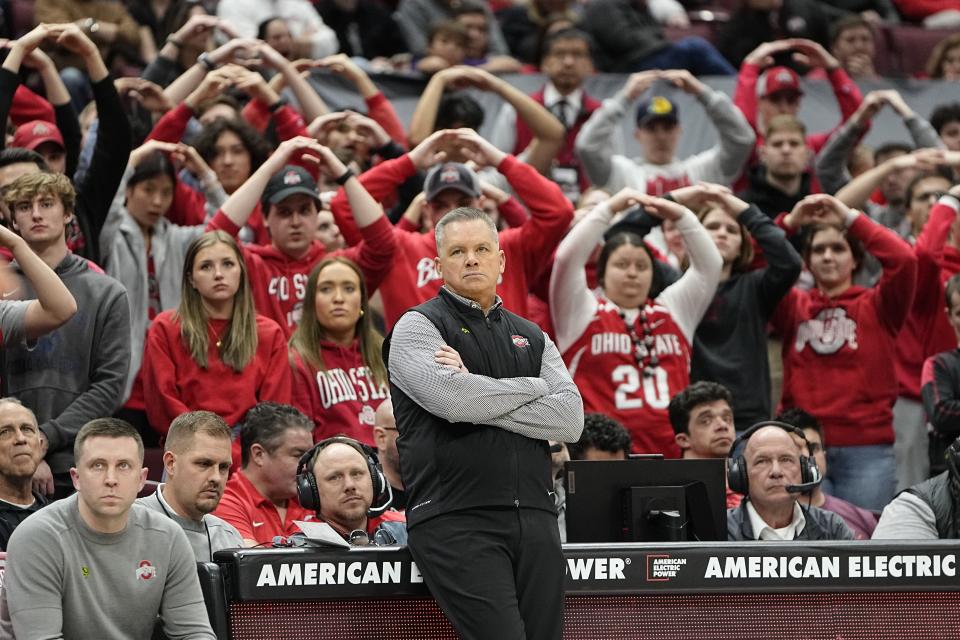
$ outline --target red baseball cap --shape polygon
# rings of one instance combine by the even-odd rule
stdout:
[[[33,120],[20,125],[15,131],[11,145],[11,147],[22,148],[34,150],[42,144],[46,142],[53,142],[65,149],[64,141],[61,133],[55,124],[41,120]]]
[[[794,93],[799,95],[803,94],[800,83],[799,77],[796,72],[787,67],[781,66],[771,68],[765,72],[758,82],[758,94],[762,97],[768,97],[774,94],[784,92]]]

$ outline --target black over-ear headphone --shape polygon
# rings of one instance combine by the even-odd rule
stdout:
[[[363,456],[366,461],[373,487],[373,501],[366,515],[370,518],[377,517],[387,510],[392,502],[392,490],[383,473],[375,453],[357,441],[343,436],[334,436],[318,442],[308,451],[301,456],[297,468],[296,483],[298,499],[302,507],[319,513],[321,509],[319,492],[313,468],[317,455],[325,448],[333,444],[343,444],[354,449]]]
[[[731,446],[727,460],[727,480],[729,488],[733,491],[745,495],[749,494],[749,487],[747,463],[743,455],[737,451],[755,432],[764,427],[773,426],[781,428],[789,433],[797,435],[809,444],[803,430],[793,425],[783,422],[772,420],[767,420],[754,424],[735,439]],[[812,490],[822,482],[821,473],[813,456],[807,456],[800,454],[799,459],[801,474],[801,485],[789,485],[785,488],[792,493],[802,493]]]

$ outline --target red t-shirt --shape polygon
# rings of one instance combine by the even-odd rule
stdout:
[[[288,499],[285,517],[281,522],[280,515],[273,503],[261,494],[241,470],[234,473],[227,482],[224,494],[214,514],[234,526],[244,539],[253,539],[259,544],[270,544],[275,536],[288,536],[301,531],[294,521],[299,520],[308,521],[317,519],[312,512],[304,508],[294,499]]]

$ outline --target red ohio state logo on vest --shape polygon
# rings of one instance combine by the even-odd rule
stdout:
[[[529,341],[526,337],[519,335],[512,335],[511,338],[515,346],[522,348],[529,346]]]

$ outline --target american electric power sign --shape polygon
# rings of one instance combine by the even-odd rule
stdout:
[[[798,543],[734,545],[704,543],[702,547],[687,545],[570,545],[564,548],[567,593],[684,592],[724,591],[753,592],[920,590],[960,590],[958,559],[960,548],[952,544],[908,543],[901,546],[855,542],[824,545]],[[386,595],[427,595],[422,575],[406,549],[346,550],[342,551],[265,552],[245,551],[217,554],[217,562],[224,566],[236,600],[284,600]]]

